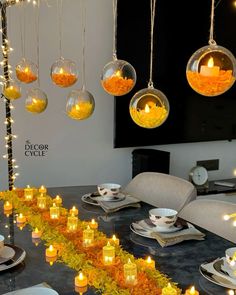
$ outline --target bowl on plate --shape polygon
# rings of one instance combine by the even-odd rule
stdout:
[[[176,210],[168,208],[155,208],[150,210],[149,211],[149,218],[150,220],[155,226],[163,228],[169,228],[174,225],[177,219],[177,215],[178,213]]]
[[[228,265],[232,270],[236,270],[236,247],[234,247],[226,249],[225,253],[226,261]]]
[[[120,184],[110,183],[105,183],[97,185],[97,188],[100,195],[104,197],[104,199],[112,199],[118,195],[120,191],[121,186]]]

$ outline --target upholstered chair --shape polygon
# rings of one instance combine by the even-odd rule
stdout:
[[[156,207],[172,208],[179,211],[187,204],[191,201],[195,199],[197,195],[196,190],[193,184],[186,180],[172,175],[155,172],[142,172],[134,177],[127,185],[123,190],[124,192],[129,194],[139,199]]]
[[[192,223],[208,230],[232,242],[236,243],[236,227],[233,226],[233,221],[231,220],[225,221],[223,217],[228,214],[236,213],[236,203],[228,202],[220,200],[213,199],[209,199],[205,198],[206,199],[197,199],[191,202],[184,207],[179,214],[179,216]]]

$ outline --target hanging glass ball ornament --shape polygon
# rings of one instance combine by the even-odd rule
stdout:
[[[55,84],[60,87],[68,87],[72,85],[77,81],[78,77],[78,73],[76,64],[72,61],[67,59],[61,58],[55,62],[51,67],[51,78],[54,84]]]
[[[221,46],[215,45],[209,45],[201,48],[194,53],[189,60],[187,64],[186,72],[187,80],[192,89],[198,93],[205,96],[216,96],[221,94],[225,92],[233,85],[235,81],[236,71],[236,62],[235,58],[231,52],[225,48]]]
[[[161,91],[156,89],[152,87],[148,87],[137,92],[132,98],[130,102],[129,109],[131,117],[135,123],[141,127],[150,129],[155,128],[163,124],[166,120],[169,114],[169,103],[166,97]]]
[[[6,82],[5,82],[3,86],[3,94],[6,98],[10,100],[14,100],[20,98],[21,96],[21,90],[20,86],[18,82],[14,80],[10,80]]]
[[[92,114],[94,110],[95,106],[95,102],[93,97],[91,93],[87,91],[83,88],[83,89],[76,90],[72,90],[67,97],[66,112],[69,117],[75,120],[83,120],[89,118]]]
[[[32,113],[37,114],[41,113],[46,109],[48,102],[47,96],[43,91],[38,88],[33,88],[29,90],[28,93],[25,103],[25,107],[27,111]]]
[[[101,77],[101,83],[104,90],[108,93],[115,96],[120,96],[124,95],[128,93],[132,90],[135,85],[136,81],[136,72],[133,66],[126,61],[117,59],[115,59],[104,66]]]
[[[31,61],[24,58],[16,65],[15,72],[16,70],[16,76],[18,80],[24,83],[31,83],[37,80],[38,76],[38,68],[36,64]]]

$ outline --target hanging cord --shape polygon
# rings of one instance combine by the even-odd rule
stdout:
[[[209,43],[208,41],[209,45],[216,45],[216,43],[214,39],[214,12],[215,4],[215,0],[212,0],[211,9],[211,15],[210,17],[211,21],[210,28]]]
[[[21,47],[22,57],[25,58],[25,35],[26,37],[25,32],[26,32],[25,25],[25,6],[23,1],[21,2],[20,3],[21,7],[20,16],[20,31],[21,43]]]
[[[153,34],[154,28],[155,14],[156,0],[150,0],[151,19],[151,38],[150,55],[150,76],[148,84],[148,88],[153,88],[153,82],[152,78],[153,72]]]
[[[57,8],[58,18],[58,22],[59,38],[59,55],[61,59],[62,57],[62,0],[57,0]]]
[[[86,26],[86,11],[85,0],[82,0],[82,90],[85,90],[85,58],[85,36],[86,30],[85,32]]]
[[[117,60],[117,6],[118,0],[113,0],[113,60]]]
[[[37,51],[37,62],[38,72],[38,76],[37,83],[38,81],[38,86],[40,89],[40,65],[39,67],[40,61],[40,54],[39,37],[39,26],[40,10],[40,0],[37,0],[37,4],[35,5],[37,5],[35,13],[35,27],[36,35]]]

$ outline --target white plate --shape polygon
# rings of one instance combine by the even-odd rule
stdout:
[[[0,264],[1,264],[13,258],[15,254],[15,250],[11,247],[7,246],[4,246],[0,253]]]
[[[121,201],[125,199],[125,195],[121,193],[120,193],[112,199],[106,199],[106,197],[102,196],[93,196],[92,197],[93,193],[89,193],[84,195],[81,197],[81,200],[85,203],[96,206],[100,206],[100,204],[98,204],[97,200],[105,202],[117,202]]]
[[[135,222],[137,225],[146,230],[153,231],[151,232],[168,233],[172,233],[180,230],[184,227],[181,226],[178,226],[174,225],[168,228],[165,228],[153,225],[151,221],[148,219],[145,219]]]
[[[226,258],[227,257],[222,257],[223,262],[221,266],[221,270],[224,274],[226,273],[232,278],[236,280],[236,271],[232,270],[228,265]]]
[[[21,248],[14,245],[9,245],[9,244],[6,246],[13,248],[15,252],[15,255],[9,260],[4,263],[0,264],[0,272],[14,267],[21,263],[25,258],[26,254],[26,252]]]
[[[222,275],[220,271],[219,272],[216,270],[220,268],[222,263],[223,263],[222,259],[219,259],[214,262],[213,263],[212,265],[216,273],[217,274],[209,272],[204,269],[204,264],[207,264],[208,262],[201,264],[199,268],[200,273],[208,280],[217,285],[230,289],[236,289],[236,284],[235,284],[229,280],[232,279],[228,276],[224,274],[224,277],[222,277]]]
[[[32,288],[27,288],[19,290],[18,290],[4,294],[5,295],[9,294],[14,295],[59,295],[56,291],[50,288],[44,287],[30,287]]]
[[[140,236],[152,239],[156,239],[152,236],[151,235],[151,231],[146,230],[137,228],[134,227],[133,222],[130,226],[131,231],[132,231],[136,234]]]

